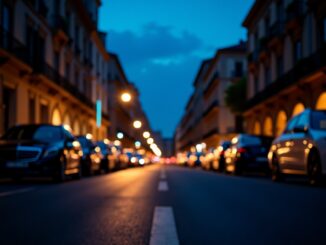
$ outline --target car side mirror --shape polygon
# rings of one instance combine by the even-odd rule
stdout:
[[[298,127],[294,127],[293,132],[296,133],[307,133],[308,132],[308,128],[303,126],[296,126]]]

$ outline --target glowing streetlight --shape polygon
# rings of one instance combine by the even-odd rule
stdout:
[[[143,137],[146,139],[148,139],[150,137],[150,133],[147,131],[146,131],[143,133]]]
[[[135,120],[133,123],[133,127],[137,129],[140,129],[142,126],[142,122],[138,120]]]
[[[124,138],[124,134],[122,132],[118,132],[117,135],[118,140],[119,139],[123,139]]]
[[[152,138],[148,138],[147,141],[148,144],[150,145],[154,143],[154,139]]]
[[[130,102],[132,98],[131,94],[127,92],[123,92],[125,93],[122,93],[121,98],[122,101],[126,103]]]
[[[141,142],[140,141],[137,141],[135,142],[135,146],[138,150],[141,146]]]

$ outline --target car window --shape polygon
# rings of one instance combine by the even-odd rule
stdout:
[[[243,135],[240,140],[241,144],[250,145],[260,145],[262,143],[260,138],[256,137],[257,136]]]
[[[300,116],[296,116],[290,120],[287,125],[285,132],[287,133],[291,133],[294,128],[299,117]]]
[[[309,123],[309,113],[306,112],[300,115],[299,116],[296,122],[295,123],[295,127],[302,128],[308,127]]]
[[[312,114],[312,119],[311,128],[319,130],[326,130],[326,111],[313,111]]]
[[[61,140],[63,135],[60,127],[50,126],[35,126],[31,125],[29,126],[23,126],[15,127],[11,129],[5,134],[3,138],[7,140],[31,140],[46,141],[50,141]]]

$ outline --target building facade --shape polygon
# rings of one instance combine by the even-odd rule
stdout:
[[[225,91],[230,85],[242,79],[246,72],[246,43],[242,41],[239,44],[218,50],[213,58],[203,61],[193,85],[194,85],[194,92],[187,104],[185,113],[176,131],[175,138],[175,146],[177,152],[184,151],[188,151],[197,144],[204,143],[207,148],[216,147],[221,140],[230,139],[240,129],[235,116],[230,110],[225,103]]]
[[[282,133],[289,119],[306,108],[319,109],[326,109],[326,77],[325,73],[326,61],[326,2],[315,0],[270,0],[266,1],[256,0],[254,4],[243,23],[248,31],[248,63],[247,104],[245,113],[246,123],[246,131],[255,134],[271,136],[276,136]]]
[[[105,34],[99,32],[97,28],[99,1],[89,1],[73,0],[69,1],[49,0],[24,0],[10,1],[2,0],[0,8],[1,29],[0,52],[0,108],[0,134],[15,124],[41,123],[65,124],[70,126],[75,134],[82,134],[91,133],[97,138],[105,138],[109,127],[108,106],[108,98],[107,94],[108,86],[107,69],[106,62],[110,59],[105,47]],[[96,125],[96,113],[95,106],[97,101],[101,101],[101,112],[102,116],[101,125]]]

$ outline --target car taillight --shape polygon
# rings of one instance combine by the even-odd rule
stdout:
[[[220,151],[219,155],[222,156],[224,155],[225,151],[223,150],[221,151]]]
[[[242,154],[247,152],[248,151],[244,148],[241,148],[237,149],[237,155],[240,156]]]

